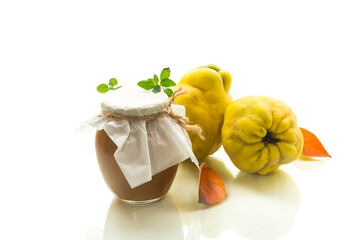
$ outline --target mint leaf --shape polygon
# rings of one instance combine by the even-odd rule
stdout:
[[[163,79],[162,78],[160,85],[164,87],[172,87],[176,85],[177,84],[173,81],[167,78]]]
[[[155,93],[157,93],[161,91],[161,87],[158,85],[154,86],[155,87],[151,90]]]
[[[144,80],[137,83],[138,86],[146,90],[150,90],[151,89],[155,86],[154,82],[150,81],[148,81],[153,79],[148,79],[148,80]]]
[[[117,85],[118,83],[117,79],[113,78],[112,77],[109,81],[108,85],[112,87]]]
[[[157,75],[155,74],[153,78],[156,85],[159,83],[159,79]]]
[[[105,93],[109,91],[109,89],[108,85],[104,84],[101,84],[97,86],[97,91],[101,93]]]
[[[150,78],[146,80],[148,81],[148,82],[153,84],[153,86],[157,85],[157,82],[154,80],[156,79]]]
[[[141,87],[147,90],[153,89],[151,90],[155,93],[157,93],[163,91],[167,94],[168,97],[171,97],[173,95],[173,91],[170,87],[176,86],[176,83],[170,79],[169,80],[170,74],[170,68],[164,68],[161,72],[160,76],[160,80],[159,79],[159,77],[155,74],[154,73],[153,78],[149,78],[148,80],[144,80],[137,83],[139,87]],[[159,85],[159,81],[160,81],[160,83]]]
[[[173,93],[173,90],[169,88],[165,88],[164,91],[167,95],[170,99]]]
[[[168,68],[164,68],[161,72],[160,78],[161,80],[166,79],[170,77],[170,69]]]

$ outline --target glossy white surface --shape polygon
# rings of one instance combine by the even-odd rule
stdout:
[[[83,1],[66,0],[62,1],[18,1],[2,0],[0,4],[0,77],[1,83],[0,106],[1,111],[0,188],[0,239],[54,239],[95,240],[118,239],[183,239],[187,240],[232,239],[270,240],[275,239],[359,239],[360,207],[359,111],[360,47],[360,4],[359,0],[249,1]],[[76,135],[72,132],[85,120],[98,112],[103,95],[96,92],[97,85],[113,77],[118,79],[119,85],[136,86],[136,82],[160,73],[162,67],[170,67],[172,79],[176,81],[190,69],[213,62],[233,75],[233,83],[230,91],[234,99],[247,95],[265,95],[281,99],[291,107],[297,115],[299,125],[315,133],[333,157],[317,161],[298,161],[282,167],[278,172],[266,177],[238,173],[223,150],[218,151],[211,161],[224,178],[227,189],[227,198],[223,203],[210,207],[197,204],[197,176],[193,169],[181,166],[172,189],[165,199],[155,204],[143,207],[126,206],[116,201],[103,180],[96,161],[93,134]]]

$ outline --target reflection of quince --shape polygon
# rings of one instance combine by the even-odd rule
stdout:
[[[194,154],[200,160],[205,158],[219,149],[222,143],[221,134],[221,130],[224,118],[224,115],[226,108],[230,102],[231,97],[228,93],[231,85],[231,75],[226,71],[224,71],[214,65],[208,65],[194,69],[185,74],[180,80],[175,89],[181,87],[187,90],[187,95],[178,96],[175,101],[177,104],[185,106],[186,111],[186,115],[189,119],[191,124],[197,124],[202,128],[206,139],[202,140],[196,135],[191,132],[188,132],[191,140]]]
[[[301,205],[301,196],[300,191],[297,185],[290,175],[281,170],[276,170],[266,176],[262,176],[255,174],[240,173],[231,186],[231,192],[239,198],[229,198],[228,206],[237,206],[228,209],[227,215],[229,219],[230,227],[242,237],[245,239],[258,240],[273,240],[278,239],[290,232],[297,214]]]
[[[198,209],[198,205],[199,185],[198,187],[199,180],[199,176],[197,167],[190,161],[183,161],[179,166],[176,177],[172,186],[170,190],[170,193],[174,200],[180,211],[181,212],[192,212]]]
[[[279,100],[267,97],[247,96],[239,99],[231,103],[226,111],[224,123],[222,130],[223,144],[225,150],[234,164],[241,170],[251,173],[258,173],[264,175],[278,168],[281,164],[285,164],[294,161],[300,156],[303,145],[303,137],[301,132],[297,125],[297,120],[295,115],[290,108],[286,104]]]

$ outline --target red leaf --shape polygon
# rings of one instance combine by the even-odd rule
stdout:
[[[300,129],[303,135],[304,139],[304,144],[302,152],[302,156],[305,157],[331,157],[323,146],[319,140],[314,134],[309,131],[305,129],[300,127]]]
[[[199,180],[199,203],[204,203],[202,204],[210,205],[218,203],[222,201],[225,197],[225,187],[224,183],[221,178],[215,170],[210,167],[206,167],[204,162],[202,163],[200,167]]]

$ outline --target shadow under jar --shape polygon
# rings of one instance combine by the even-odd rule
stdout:
[[[121,200],[129,203],[138,204],[144,204],[154,202],[164,197],[169,190],[174,180],[178,168],[178,164],[164,170],[156,175],[152,176],[152,180],[134,188],[131,188],[123,173],[115,160],[114,155],[117,147],[104,130],[97,130],[95,138],[95,145],[98,162],[102,175],[106,183],[113,193]]]

